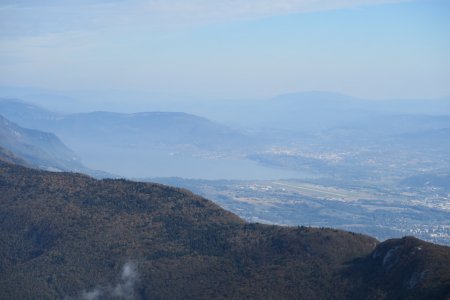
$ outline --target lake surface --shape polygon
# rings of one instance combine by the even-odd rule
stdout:
[[[312,174],[273,168],[261,165],[254,161],[248,159],[231,157],[219,158],[196,157],[189,155],[174,155],[165,151],[157,150],[148,150],[124,148],[114,148],[92,149],[92,147],[81,147],[78,145],[75,150],[80,156],[84,164],[90,168],[104,171],[126,177],[142,178],[147,177],[178,177],[194,179],[206,179],[215,180],[219,179],[254,180],[283,179],[302,179],[314,177]]]

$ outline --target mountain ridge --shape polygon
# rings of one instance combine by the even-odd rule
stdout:
[[[55,133],[73,148],[77,150],[74,145],[83,144],[86,140],[101,141],[105,145],[113,143],[127,144],[146,143],[191,145],[202,149],[231,148],[238,147],[241,142],[249,138],[244,134],[226,126],[212,121],[206,118],[183,112],[166,112],[160,111],[129,113],[122,113],[102,111],[97,111],[86,113],[78,113],[62,114],[49,111],[33,104],[13,99],[0,99],[0,110],[5,117],[22,126]],[[111,142],[109,135],[113,137]]]

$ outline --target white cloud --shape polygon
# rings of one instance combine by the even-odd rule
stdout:
[[[131,300],[136,298],[135,291],[135,284],[139,281],[139,277],[136,265],[128,261],[123,267],[121,275],[121,280],[114,286],[98,286],[91,290],[87,291],[82,291],[80,297],[77,299],[84,300],[112,299],[118,299]],[[65,298],[69,300],[74,298]]]
[[[150,27],[209,24],[216,22],[229,22],[242,19],[254,19],[280,15],[338,9],[357,8],[370,5],[403,2],[408,0],[273,0],[131,0],[97,0],[91,1],[57,0],[47,0],[42,2],[37,6],[35,1],[27,0],[20,1],[6,1],[0,2],[0,36],[7,37],[25,35],[36,35],[69,31],[92,30],[108,27],[133,26]]]
[[[279,0],[275,1],[271,0],[224,0],[220,1],[208,0],[148,0],[140,2],[151,12],[160,15],[175,15],[180,16],[184,15],[199,16],[215,18],[230,18],[230,19],[242,17],[249,18],[296,13],[302,13],[316,11],[346,8],[360,7],[365,5],[369,5],[401,2],[406,0]]]

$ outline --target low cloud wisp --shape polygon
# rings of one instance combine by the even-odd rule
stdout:
[[[125,299],[129,300],[136,299],[136,284],[139,280],[139,276],[136,264],[132,262],[128,262],[123,265],[120,281],[116,285],[112,286],[98,286],[93,289],[86,291],[82,292],[78,299],[83,300],[89,300],[112,299]]]

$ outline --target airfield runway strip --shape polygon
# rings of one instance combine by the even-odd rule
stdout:
[[[276,182],[271,182],[274,184],[289,187],[297,189],[311,191],[320,193],[327,194],[344,198],[348,196],[347,195],[336,193],[325,191],[318,189],[309,188],[292,185]]]

